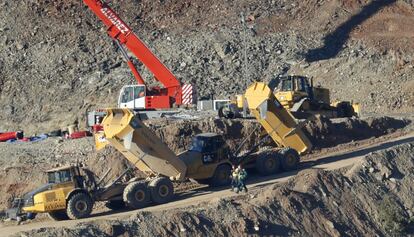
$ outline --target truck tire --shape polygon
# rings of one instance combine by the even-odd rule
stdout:
[[[93,201],[87,193],[79,192],[81,193],[77,193],[70,197],[70,198],[67,203],[67,209],[66,211],[69,218],[73,220],[75,219],[79,219],[89,217],[92,211],[93,205]]]
[[[142,208],[148,205],[150,201],[150,193],[149,195],[147,184],[144,182],[139,181],[137,182],[133,182],[128,184],[125,189],[123,193],[123,200],[128,207],[135,209]]]
[[[258,173],[265,176],[268,175],[276,174],[280,169],[280,161],[281,159],[279,154],[272,154],[269,152],[263,152],[265,153],[259,155],[259,157],[257,157],[255,167]]]
[[[281,150],[280,149],[281,161],[281,165],[283,170],[285,171],[289,171],[297,169],[299,162],[300,158],[298,152],[295,150],[291,148],[285,148]]]
[[[126,207],[126,203],[122,200],[111,200],[107,202],[106,201],[105,206],[108,208],[115,211],[118,210],[124,209]]]
[[[210,180],[210,186],[214,187],[230,185],[231,181],[231,169],[230,165],[225,164],[217,167],[212,178]]]
[[[160,204],[169,202],[173,198],[174,192],[173,184],[172,184],[171,180],[165,177],[159,177],[150,181],[149,185],[152,201],[157,204]]]
[[[50,219],[54,220],[55,221],[59,221],[68,220],[69,218],[65,210],[58,210],[60,211],[55,211],[47,213]]]

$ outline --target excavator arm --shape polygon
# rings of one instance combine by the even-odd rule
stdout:
[[[165,87],[155,92],[157,96],[169,96],[173,98],[178,106],[182,103],[182,91],[180,82],[172,73],[151,51],[132,31],[130,27],[104,2],[100,0],[83,0],[84,2],[107,27],[107,34],[111,37],[121,46],[121,52],[124,46],[130,50],[152,73],[157,81],[158,81]],[[145,84],[144,81],[129,58],[123,50],[123,54],[126,58],[127,62],[139,84]]]

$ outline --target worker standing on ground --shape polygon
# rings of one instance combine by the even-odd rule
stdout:
[[[239,169],[235,166],[237,165],[233,165],[232,167],[231,180],[231,186],[232,186],[231,190],[233,191],[236,189],[234,188],[239,188],[239,183],[238,179],[239,173]]]
[[[239,165],[238,168],[238,191],[242,191],[244,190],[247,194],[247,190],[248,191],[245,183],[247,179],[247,174],[246,170],[241,166],[243,165]]]

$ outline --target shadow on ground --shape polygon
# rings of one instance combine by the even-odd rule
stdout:
[[[351,31],[356,27],[371,17],[383,8],[392,4],[396,2],[396,0],[372,0],[369,4],[364,7],[359,13],[353,16],[348,20],[342,24],[333,32],[324,37],[324,46],[320,48],[310,50],[306,53],[305,57],[306,61],[311,62],[329,59],[334,57],[342,50],[343,46],[349,38]]]

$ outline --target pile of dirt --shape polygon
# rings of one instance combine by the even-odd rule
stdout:
[[[239,146],[242,141],[246,139],[245,147],[251,147],[256,143],[260,133],[260,124],[253,120],[237,119],[233,120],[213,118],[203,118],[205,119],[193,120],[175,120],[161,119],[154,121],[150,121],[146,122],[151,129],[175,152],[178,153],[189,149],[191,138],[197,134],[210,132],[220,134],[222,135],[232,150]]]
[[[394,132],[405,127],[411,123],[411,121],[406,119],[398,119],[386,116],[382,117],[372,117],[365,119],[348,118],[342,119],[329,119],[323,116],[317,116],[312,120],[308,121],[304,129],[305,133],[310,139],[315,149],[319,149],[323,148],[332,147],[336,145],[369,138],[377,137]]]
[[[244,91],[252,81],[269,81],[286,72],[313,76],[316,82],[331,89],[332,99],[353,100],[362,104],[364,112],[384,113],[393,112],[412,112],[414,99],[412,77],[413,73],[412,18],[414,7],[409,1],[347,1],[343,0],[325,1],[312,0],[304,1],[290,0],[264,1],[252,0],[220,1],[183,0],[160,1],[143,0],[139,2],[128,0],[109,3],[182,82],[195,84],[200,98],[215,94],[216,98],[224,98]],[[51,131],[83,120],[87,109],[115,106],[119,90],[123,85],[135,82],[128,68],[109,37],[105,34],[103,24],[79,1],[67,1],[23,0],[19,1],[3,1],[0,5],[0,48],[0,131],[24,129],[28,134]],[[141,64],[137,66],[150,85],[156,84]],[[246,34],[240,20],[242,11],[248,22]],[[244,52],[249,62],[245,63]]]
[[[413,211],[414,203],[412,196],[412,181],[414,177],[414,143],[408,143],[385,150],[369,154],[358,163],[348,169],[335,171],[307,170],[301,172],[294,178],[283,184],[268,186],[251,191],[247,194],[234,197],[216,199],[194,206],[157,212],[139,212],[128,219],[110,220],[100,220],[83,223],[72,228],[44,228],[19,234],[33,236],[160,236],[169,235],[192,236],[196,235],[221,236],[268,235],[276,233],[285,236],[359,236],[363,235],[376,236],[387,236],[414,235]]]

